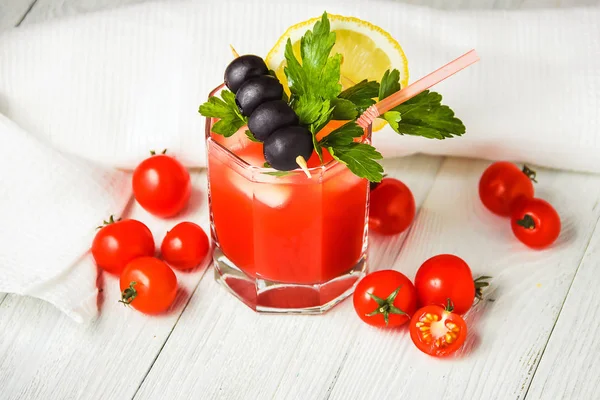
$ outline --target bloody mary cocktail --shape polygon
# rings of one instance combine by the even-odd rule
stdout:
[[[213,255],[216,278],[235,295],[256,311],[287,313],[319,313],[327,310],[352,293],[355,285],[366,271],[370,190],[374,191],[371,230],[384,234],[399,234],[409,226],[415,213],[413,196],[404,184],[388,185],[380,161],[384,157],[371,143],[371,133],[386,126],[399,134],[442,140],[465,134],[465,126],[447,105],[442,104],[442,95],[424,88],[465,67],[463,63],[477,61],[473,52],[408,87],[408,63],[400,44],[381,28],[357,18],[324,13],[319,17],[305,21],[288,28],[264,58],[255,54],[239,54],[232,48],[233,57],[224,70],[222,83],[197,110],[206,118],[206,141],[211,228],[215,250]],[[373,295],[376,313],[391,310]]]
[[[348,296],[357,280],[364,273],[367,244],[368,181],[353,174],[349,169],[326,154],[322,163],[316,158],[307,160],[310,179],[300,170],[283,173],[270,168],[264,168],[263,144],[248,140],[244,127],[228,138],[211,132],[216,119],[208,118],[206,130],[211,227],[213,241],[216,247],[214,256],[216,278],[256,311],[278,312],[322,312]],[[333,123],[320,132],[319,137],[326,135],[337,124]],[[371,135],[368,131],[361,140],[368,141]]]
[[[400,44],[379,27],[356,18],[325,14],[287,29],[265,58],[254,54],[239,54],[233,49],[233,58],[224,69],[223,82],[198,109],[205,118],[210,212],[216,278],[244,302],[257,311],[315,313],[327,310],[352,293],[355,284],[365,272],[368,235],[369,183],[373,183],[373,199],[384,176],[381,153],[371,144],[371,132],[387,125],[399,134],[441,139],[462,135],[466,128],[449,107],[441,104],[442,95],[427,90],[407,98],[392,96],[408,84],[408,64]],[[410,222],[398,226],[392,218],[404,212],[411,218],[411,203],[389,204],[386,198],[373,204],[383,209],[373,229],[390,234],[400,233]],[[382,229],[386,222],[393,229]]]

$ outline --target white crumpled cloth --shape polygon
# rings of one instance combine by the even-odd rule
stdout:
[[[398,136],[388,128],[375,134],[374,143],[386,157],[425,153],[520,161],[556,168],[600,172],[600,8],[508,11],[443,11],[404,5],[394,1],[328,0],[297,2],[248,0],[241,2],[176,1],[144,4],[0,32],[0,202],[3,223],[0,233],[0,291],[29,295],[49,301],[80,323],[96,317],[97,270],[88,251],[97,225],[111,214],[120,215],[131,198],[130,173],[118,169],[130,170],[153,149],[167,149],[190,167],[204,167],[204,120],[196,111],[211,89],[222,81],[224,68],[231,59],[230,43],[240,52],[264,55],[289,25],[327,12],[360,17],[387,29],[403,46],[409,60],[411,82],[475,47],[482,60],[435,87],[468,127],[464,138],[440,141]]]

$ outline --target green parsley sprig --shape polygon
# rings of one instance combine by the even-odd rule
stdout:
[[[221,98],[214,96],[210,97],[207,102],[206,102],[199,107],[199,113],[205,117],[214,118],[220,118],[213,126],[211,130],[215,133],[220,134],[226,137],[230,137],[248,122],[246,117],[241,114],[235,100],[235,94],[228,90],[221,90]]]
[[[380,87],[379,83],[375,81],[368,81],[366,79],[343,91],[337,98],[350,101],[354,106],[358,114],[362,114],[367,108],[376,103],[374,99],[378,96]]]
[[[382,177],[383,169],[377,161],[383,157],[372,146],[354,141],[354,139],[363,135],[363,130],[354,122],[364,107],[373,104],[373,100],[366,100],[365,96],[375,97],[378,92],[374,90],[375,86],[379,87],[377,83],[364,81],[349,90],[342,92],[340,68],[342,58],[340,54],[331,54],[336,38],[336,33],[331,31],[327,13],[323,13],[321,20],[316,22],[312,30],[307,31],[300,41],[300,60],[296,59],[290,38],[286,44],[285,53],[286,65],[284,69],[291,93],[290,104],[299,117],[300,123],[308,127],[313,136],[313,143],[318,156],[322,161],[322,148],[327,149],[334,159],[345,164],[355,175],[379,182]],[[347,120],[351,121],[337,129],[320,141],[316,141],[316,134],[332,120]]]
[[[466,130],[461,120],[457,118],[449,107],[441,104],[442,96],[438,93],[427,90],[387,112],[380,117],[388,122],[393,130],[402,135],[411,135],[434,139],[443,139],[463,135]],[[344,91],[340,96],[349,99],[361,113],[371,105],[375,103],[374,96],[380,101],[400,90],[400,75],[397,69],[385,71],[380,83],[364,81]],[[368,84],[370,89],[365,89]]]
[[[342,89],[340,81],[340,69],[342,56],[338,54],[330,55],[336,40],[336,34],[331,31],[329,21],[325,12],[321,19],[315,23],[313,29],[306,32],[300,40],[300,61],[294,53],[291,38],[287,40],[284,54],[286,61],[284,71],[289,85],[290,95],[289,103],[298,116],[300,124],[306,126],[313,135],[313,143],[321,161],[322,159],[321,149],[316,140],[316,134],[334,117],[334,111],[338,109],[344,110],[343,99],[337,99]],[[350,108],[354,108],[351,103]],[[344,115],[335,115],[337,117]]]
[[[336,33],[332,32],[326,11],[312,29],[305,32],[300,41],[300,60],[295,56],[291,40],[287,41],[284,54],[286,61],[284,69],[290,92],[289,98],[284,97],[299,117],[299,122],[312,133],[314,147],[321,161],[323,148],[327,150],[336,160],[346,165],[355,174],[372,182],[379,182],[383,177],[383,167],[378,163],[383,157],[373,146],[357,141],[363,134],[363,130],[356,124],[356,120],[368,107],[400,90],[400,72],[395,69],[386,71],[379,82],[364,80],[342,91],[340,70],[342,59],[340,54],[331,54],[336,40]],[[437,92],[425,91],[380,116],[400,135],[410,135],[433,139],[444,139],[465,134],[465,126],[449,107],[441,104],[442,96]],[[222,90],[221,98],[212,97],[198,109],[201,115],[220,119],[213,127],[214,133],[230,136],[247,124],[247,118],[240,114],[233,92]],[[332,120],[349,121],[318,141],[315,135]],[[246,131],[249,140],[256,140],[250,132]]]
[[[364,143],[356,142],[355,139],[363,136],[364,132],[362,128],[357,125],[355,121],[350,121],[325,136],[318,143],[319,146],[327,149],[334,159],[345,164],[353,173],[370,181],[379,182],[383,177],[383,167],[376,160],[382,159],[382,155],[371,145]]]
[[[387,121],[393,130],[402,135],[408,135],[419,136],[431,139],[444,139],[463,135],[466,130],[464,125],[461,120],[454,116],[454,112],[447,106],[441,104],[442,97],[439,93],[433,92],[427,90],[387,112],[383,114],[383,118]]]

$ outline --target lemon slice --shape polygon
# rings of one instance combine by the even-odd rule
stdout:
[[[401,46],[390,34],[379,27],[357,18],[328,14],[331,30],[336,33],[336,42],[332,50],[332,54],[340,53],[343,58],[341,66],[341,83],[344,90],[365,79],[379,81],[387,69],[399,69],[401,87],[407,86],[409,77],[408,66],[408,61]],[[284,71],[286,63],[284,54],[286,42],[290,37],[296,57],[300,62],[300,39],[306,31],[311,29],[321,17],[317,17],[296,24],[287,29],[266,56],[265,61],[268,67],[274,71],[288,93],[287,81]],[[374,131],[381,129],[386,123],[383,119],[377,119],[372,127]]]

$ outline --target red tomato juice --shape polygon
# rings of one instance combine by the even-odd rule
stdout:
[[[266,175],[263,165],[262,143],[251,142],[245,135],[245,127],[229,138],[214,134],[207,140],[211,219],[214,229],[214,240],[228,259],[250,277],[284,283],[307,284],[324,283],[344,274],[355,266],[365,253],[368,192],[368,181],[357,177],[344,165],[331,160],[330,154],[324,154],[324,166],[319,167],[318,157],[314,153],[308,163],[313,175],[310,180],[301,170],[284,176]],[[327,126],[319,136],[327,134],[334,126]]]

